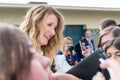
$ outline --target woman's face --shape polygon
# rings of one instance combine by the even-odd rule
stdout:
[[[109,33],[105,35],[101,38],[101,43],[103,50],[105,48],[105,44],[110,41],[114,39],[114,36],[113,38],[112,33]]]
[[[64,50],[68,50],[68,48],[72,45],[72,41],[67,39],[66,42],[65,40]]]
[[[55,35],[55,31],[57,27],[58,23],[58,18],[53,14],[51,14],[46,17],[44,18],[46,19],[44,19],[38,24],[39,26],[38,25],[40,32],[37,39],[39,41],[40,45],[47,45],[49,40]]]
[[[109,58],[111,58],[115,59],[120,62],[120,50],[115,47],[116,46],[112,46],[107,49],[107,54]]]

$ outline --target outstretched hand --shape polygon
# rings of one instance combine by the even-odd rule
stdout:
[[[80,80],[80,79],[70,74],[62,73],[56,73],[51,75],[51,80]]]
[[[102,64],[101,62],[100,67],[103,69],[108,68],[108,67],[112,69],[112,71],[113,75],[112,75],[110,80],[120,80],[120,71],[119,66],[120,68],[120,62],[119,62],[114,59],[109,59],[105,60]],[[92,79],[93,80],[97,80],[102,79],[100,80],[105,80],[105,78],[102,73],[98,72]]]

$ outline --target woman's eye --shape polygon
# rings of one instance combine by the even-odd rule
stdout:
[[[109,54],[107,54],[108,58],[110,58],[112,56]]]
[[[51,25],[53,24],[48,24],[49,27],[53,26]]]
[[[120,51],[118,51],[116,55],[120,57]]]
[[[54,28],[55,31],[58,29]]]
[[[117,56],[120,56],[120,54],[117,54]]]

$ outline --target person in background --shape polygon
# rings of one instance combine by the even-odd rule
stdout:
[[[86,48],[88,45],[91,49],[91,52],[92,54],[95,50],[94,41],[92,40],[92,36],[91,32],[87,30],[85,33],[85,37],[82,41],[82,43],[85,43]]]
[[[100,32],[100,34],[103,30],[104,29],[110,26],[117,26],[117,24],[116,20],[115,20],[112,18],[107,18],[103,19],[100,23],[100,28],[99,26]]]
[[[79,80],[79,79],[72,75],[68,74],[57,73],[57,74],[52,73],[48,68],[49,68],[51,62],[50,59],[40,54],[38,54],[30,41],[27,35],[28,34],[26,34],[18,28],[14,26],[6,24],[0,24],[0,60],[0,80]]]
[[[84,59],[88,57],[88,56],[92,54],[92,48],[88,45],[87,47],[83,41],[82,43],[82,54],[84,57]]]
[[[98,48],[101,47],[104,49],[106,43],[111,40],[119,36],[120,32],[120,28],[117,26],[108,26],[110,27],[106,27],[100,34],[98,41]],[[87,57],[88,56],[90,55],[90,50],[88,45],[88,48],[85,48],[85,52],[82,48],[82,54]],[[85,44],[85,43],[82,43],[84,48]]]
[[[62,44],[61,45],[61,50],[59,50],[57,54],[62,54],[66,57],[66,61],[67,61],[69,65],[73,66],[77,64],[78,62],[78,57],[74,50],[74,48],[73,41],[71,37],[65,37]]]
[[[54,72],[56,72],[55,67],[54,61],[53,61],[57,51],[58,51],[58,49],[63,38],[64,23],[64,19],[62,15],[54,8],[47,5],[40,5],[42,4],[35,6],[30,9],[27,13],[23,22],[21,23],[20,28],[25,32],[26,32],[34,46],[37,51],[41,53],[45,56],[51,59],[51,63],[53,63],[53,64],[51,66],[51,70]]]
[[[78,57],[78,62],[84,59],[84,57],[82,53],[82,45],[81,41],[86,37],[82,36],[81,36],[78,43],[75,45],[75,51]]]
[[[115,38],[120,36],[120,27],[116,26],[110,26],[106,28],[102,31],[102,32],[99,37],[98,47],[102,47],[104,49],[105,48],[105,44],[110,41],[114,39]]]

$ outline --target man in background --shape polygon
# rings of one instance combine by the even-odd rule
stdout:
[[[88,31],[88,29],[85,33],[85,37],[82,41],[83,44],[84,42],[87,49],[88,45],[91,49],[91,53],[93,53],[95,50],[94,41],[92,40],[92,36],[91,31]]]
[[[100,28],[99,26],[100,32],[101,34],[101,31],[107,27],[112,26],[117,26],[117,24],[116,20],[115,20],[111,18],[107,18],[103,19],[100,23]]]

